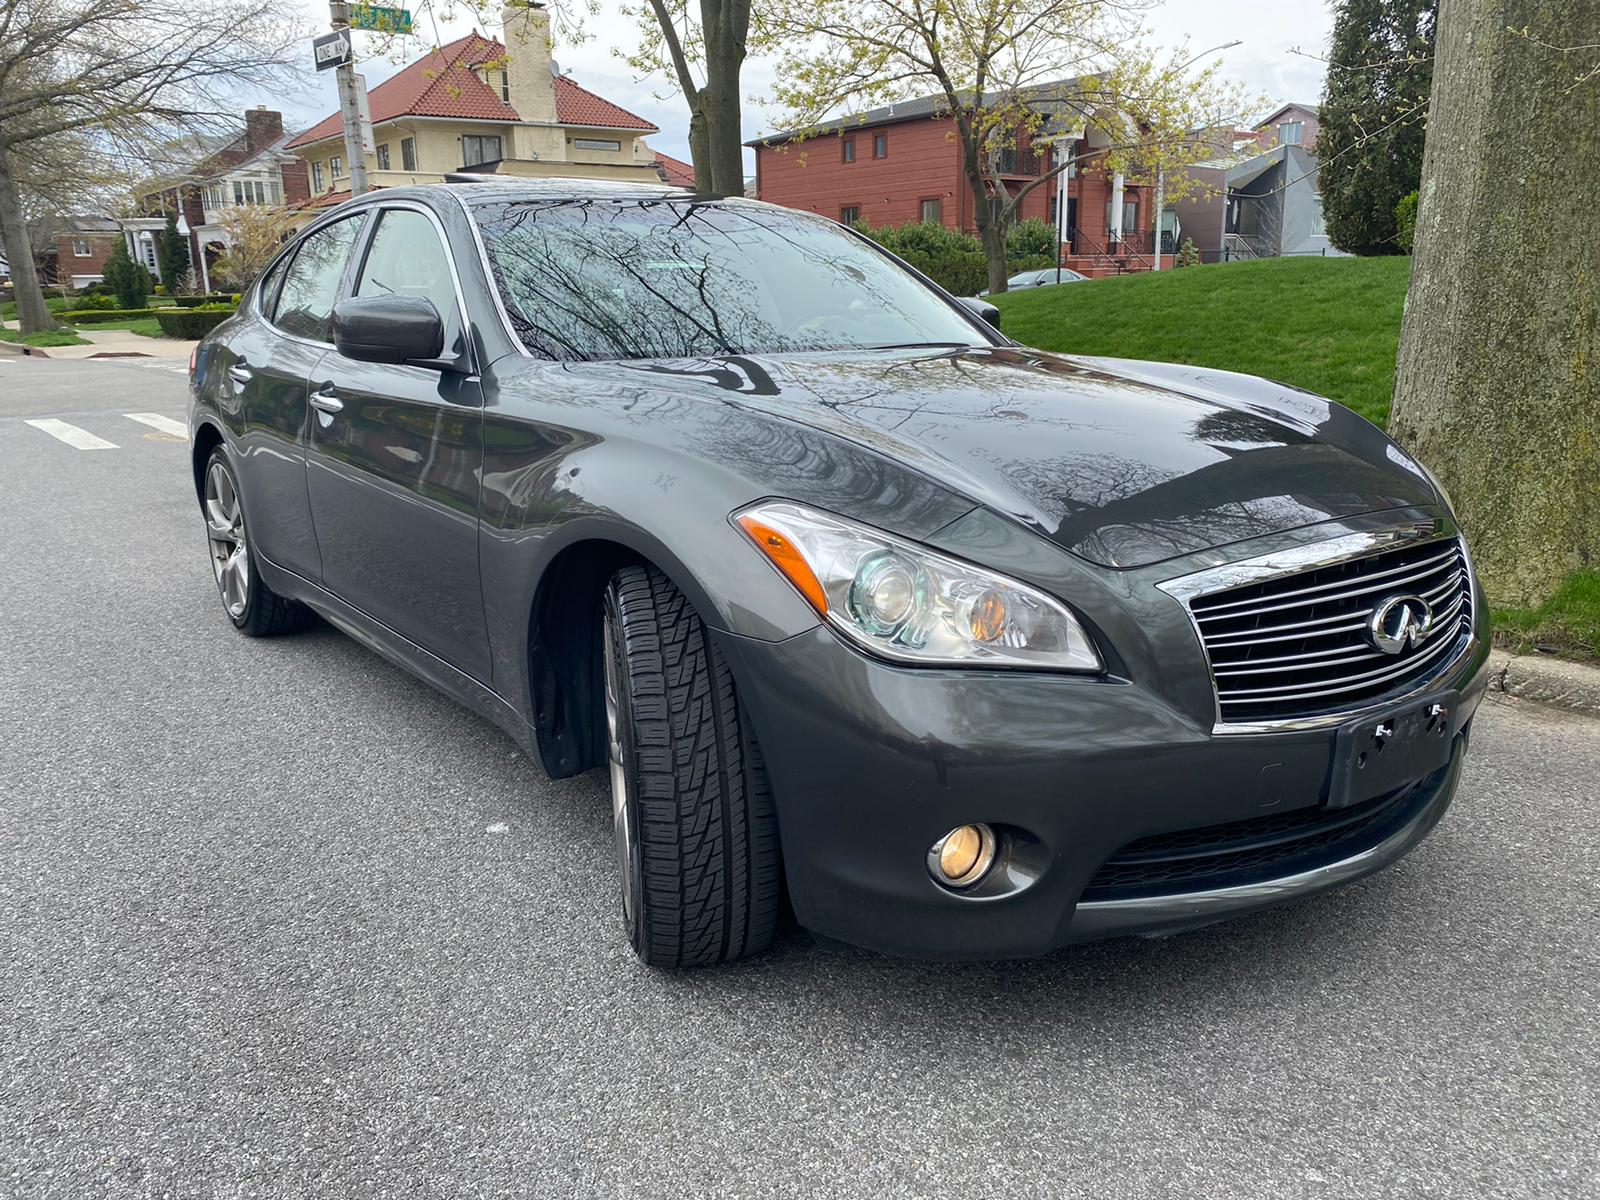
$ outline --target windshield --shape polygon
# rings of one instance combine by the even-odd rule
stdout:
[[[495,280],[516,333],[530,353],[559,360],[646,358],[986,343],[976,327],[915,277],[838,225],[801,214],[752,206],[653,200],[641,202],[588,201],[487,203],[475,207]]]

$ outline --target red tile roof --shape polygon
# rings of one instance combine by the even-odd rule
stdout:
[[[693,189],[695,185],[694,166],[658,151],[655,156],[655,164],[665,183]]]
[[[521,119],[516,111],[474,73],[473,66],[504,59],[505,49],[501,42],[474,33],[434,50],[368,92],[373,124],[408,116],[460,118],[490,121],[516,122]],[[658,126],[588,91],[566,77],[555,78],[557,118],[563,124],[655,132]],[[341,117],[336,112],[291,140],[289,148],[306,145],[342,134]]]

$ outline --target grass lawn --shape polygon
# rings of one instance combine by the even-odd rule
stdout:
[[[1584,571],[1571,576],[1553,598],[1537,609],[1495,609],[1492,614],[1497,640],[1509,649],[1520,652],[1536,649],[1556,650],[1575,656],[1600,657],[1600,571]]]
[[[66,298],[46,295],[46,308],[53,313],[57,313],[66,309],[76,303],[76,298]],[[17,320],[17,308],[14,299],[0,303],[0,319],[9,320]]]
[[[1409,276],[1410,258],[1336,258],[1307,257],[1211,265],[1030,290],[990,297],[1002,310],[1004,331],[1023,343],[1052,351],[1176,362],[1238,371],[1274,379],[1338,400],[1378,424],[1385,425],[1392,392],[1403,303]]]
[[[158,321],[154,316],[143,318],[130,318],[119,321],[97,322],[79,327],[90,330],[125,330],[149,337],[164,337]]]
[[[57,329],[26,336],[22,335],[19,330],[8,328],[0,328],[0,340],[42,348],[89,344],[88,340],[67,329]]]

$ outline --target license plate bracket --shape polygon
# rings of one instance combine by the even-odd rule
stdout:
[[[1433,773],[1448,763],[1461,718],[1460,694],[1454,691],[1442,691],[1342,725],[1336,735],[1327,808],[1346,808],[1395,790],[1412,781]]]

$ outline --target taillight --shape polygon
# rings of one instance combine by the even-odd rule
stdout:
[[[189,361],[189,372],[191,376],[195,373],[198,355],[198,344],[191,349]]]

